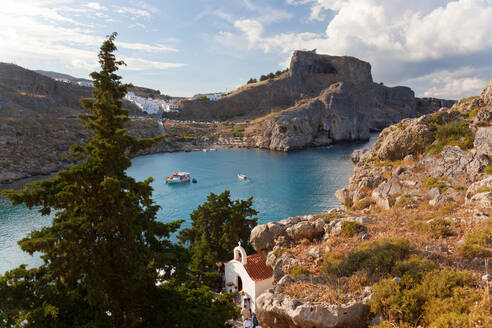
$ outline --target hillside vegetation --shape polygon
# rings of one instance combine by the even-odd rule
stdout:
[[[251,241],[256,250],[268,253],[268,263],[274,267],[274,277],[278,285],[259,297],[257,311],[262,324],[267,327],[433,327],[492,327],[491,296],[490,290],[492,279],[488,259],[492,254],[492,81],[479,97],[460,100],[450,109],[444,108],[435,113],[404,120],[383,130],[372,148],[355,151],[352,158],[356,164],[350,184],[335,193],[345,208],[332,210],[324,214],[292,218],[256,227],[251,233]]]

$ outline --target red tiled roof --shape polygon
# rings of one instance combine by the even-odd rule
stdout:
[[[261,253],[256,253],[246,257],[247,261],[246,265],[244,266],[248,274],[252,279],[254,281],[261,281],[272,277],[273,273],[272,268],[266,265],[266,259]]]

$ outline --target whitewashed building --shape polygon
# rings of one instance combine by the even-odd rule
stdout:
[[[87,87],[92,87],[94,86],[93,83],[94,82],[88,81],[79,81],[76,83],[80,86]]]
[[[251,308],[251,311],[255,312],[255,303],[258,296],[267,289],[273,287],[273,272],[272,268],[266,265],[266,258],[260,253],[253,254],[248,256],[245,250],[239,242],[237,247],[234,248],[234,255],[233,259],[225,263],[225,276],[226,292],[239,292],[240,295],[244,293],[241,297],[241,305],[244,305],[245,300],[249,300]]]

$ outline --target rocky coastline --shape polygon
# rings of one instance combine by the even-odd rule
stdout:
[[[408,316],[388,311],[380,304],[392,304],[398,312],[401,306],[406,306],[399,293],[411,293],[408,279],[422,279],[409,269],[423,265],[421,270],[430,277],[467,275],[471,279],[466,290],[487,300],[481,305],[465,298],[457,302],[461,308],[456,312],[450,307],[441,307],[449,301],[448,295],[435,296],[419,296],[420,305],[411,309],[422,316],[414,320],[422,326],[438,327],[460,322],[473,322],[475,327],[488,327],[492,295],[487,294],[492,280],[485,259],[492,255],[492,245],[488,241],[492,236],[492,80],[480,96],[461,100],[450,108],[441,108],[438,112],[404,120],[384,129],[371,149],[356,150],[352,157],[356,167],[348,185],[335,193],[343,206],[323,214],[300,216],[256,226],[251,232],[250,241],[256,251],[266,254],[267,264],[273,268],[275,285],[257,298],[257,315],[263,327],[287,328],[330,327],[389,327],[399,323],[406,327]],[[452,293],[453,282],[447,281],[446,293]],[[485,241],[478,244],[475,238],[483,235]],[[425,302],[433,302],[428,309]],[[389,292],[387,300],[382,293]]]

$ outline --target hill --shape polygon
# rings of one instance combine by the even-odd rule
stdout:
[[[383,130],[372,148],[356,150],[352,157],[356,167],[348,185],[335,193],[344,208],[332,209],[327,213],[290,218],[258,226],[253,229],[250,240],[256,250],[266,255],[268,264],[272,266],[276,285],[259,296],[256,302],[258,319],[264,327],[286,328],[329,327],[492,327],[490,266],[487,260],[492,254],[492,80],[480,96],[460,100],[450,109],[444,108],[434,113],[404,120]]]
[[[237,120],[254,119],[293,107],[305,100],[317,98],[334,83],[341,82],[357,84],[360,90],[354,90],[354,92],[362,92],[372,95],[377,98],[369,107],[384,112],[372,121],[370,127],[379,129],[404,117],[410,117],[430,111],[434,111],[443,106],[451,106],[453,102],[436,99],[417,99],[411,89],[404,87],[389,88],[373,82],[370,64],[353,57],[345,56],[333,56],[318,54],[311,51],[295,51],[288,70],[276,77],[263,81],[247,84],[218,101],[182,100],[180,104],[180,118],[187,119],[220,120]],[[388,118],[384,117],[386,110],[393,110],[401,113],[398,115],[388,114]]]

